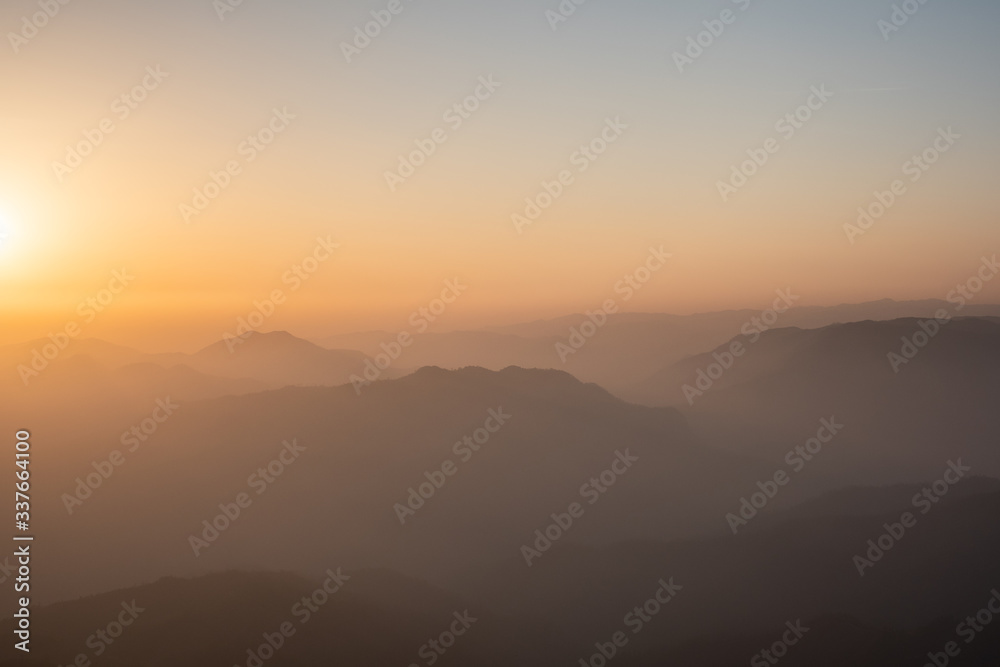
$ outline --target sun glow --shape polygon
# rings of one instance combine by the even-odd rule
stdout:
[[[13,234],[13,226],[9,215],[4,207],[0,205],[0,249],[3,249],[9,242]]]
[[[21,262],[16,261],[16,257],[22,254],[24,249],[24,228],[18,223],[19,218],[12,210],[7,202],[0,202],[0,261],[0,272],[6,272],[6,269],[12,269]]]

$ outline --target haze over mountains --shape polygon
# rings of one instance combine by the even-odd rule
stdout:
[[[708,352],[747,331],[764,333],[768,329],[792,327],[814,329],[838,323],[933,317],[935,312],[953,305],[937,300],[904,302],[884,301],[832,307],[793,307],[770,321],[761,321],[762,311],[745,310],[689,315],[615,313],[579,348],[561,358],[556,344],[566,343],[588,318],[586,314],[478,331],[418,334],[387,369],[379,369],[382,380],[431,365],[454,369],[472,365],[498,371],[509,366],[563,369],[585,382],[596,382],[619,396],[657,403],[665,402],[658,396],[644,394],[641,386],[686,357]],[[132,365],[128,381],[157,373],[150,366],[169,368],[184,366],[202,374],[239,382],[248,391],[292,385],[333,385],[347,383],[352,376],[364,377],[367,359],[375,360],[398,336],[388,332],[370,332],[329,337],[312,343],[280,331],[220,340],[193,354],[171,353],[148,354],[126,347],[93,339],[70,340],[64,349],[56,349],[53,362],[40,353],[53,343],[46,338],[0,348],[1,391],[12,400],[21,400],[24,388],[45,383],[45,377],[63,361],[79,357],[80,373],[104,371],[110,375]],[[239,393],[240,385],[231,382],[216,390],[179,384],[178,391],[217,395]],[[1000,305],[966,305],[961,315],[972,317],[1000,317]],[[63,386],[74,383],[71,371],[68,376],[48,384]]]
[[[987,603],[1000,578],[1000,460],[997,453],[1000,307],[985,307],[944,324],[896,368],[891,359],[941,302],[788,310],[771,326],[740,331],[759,311],[680,316],[623,314],[609,319],[563,367],[554,346],[581,322],[578,316],[490,331],[423,335],[382,369],[382,333],[331,338],[328,349],[285,332],[255,333],[239,343],[220,341],[194,354],[148,354],[96,340],[74,341],[24,386],[18,370],[45,341],[0,349],[4,400],[18,410],[0,413],[0,426],[12,432],[30,420],[34,443],[33,514],[45,547],[34,556],[39,652],[34,665],[70,664],[100,620],[131,599],[147,609],[102,663],[128,666],[183,653],[163,643],[165,637],[190,633],[198,664],[248,664],[246,651],[286,618],[295,603],[340,567],[353,578],[275,657],[273,664],[301,665],[336,657],[362,664],[423,664],[419,648],[466,609],[480,620],[442,661],[474,665],[579,663],[620,630],[629,633],[615,664],[648,665],[677,660],[700,666],[747,661],[797,620],[811,628],[786,664],[907,664],[948,641],[958,621]],[[997,634],[985,635],[954,664],[984,665],[1000,656]],[[670,589],[672,598],[641,624],[628,612]],[[218,633],[195,630],[225,617]],[[375,382],[356,381],[373,368],[380,370]],[[62,419],[41,419],[59,405]],[[746,351],[726,359],[737,341]],[[4,659],[26,664],[5,648]]]
[[[135,627],[109,656],[113,664],[133,664],[181,650],[176,642],[164,643],[166,637],[186,635],[197,664],[245,664],[247,648],[256,648],[285,621],[296,627],[278,664],[304,664],[311,659],[335,656],[375,665],[382,659],[406,662],[451,622],[455,613],[470,612],[477,622],[450,659],[458,664],[571,664],[623,626],[623,615],[653,598],[662,580],[681,587],[669,604],[640,624],[633,612],[629,650],[618,658],[625,665],[644,665],[685,656],[695,664],[719,664],[719,656],[753,655],[782,635],[788,621],[808,630],[791,665],[840,664],[833,657],[853,657],[859,665],[900,664],[955,640],[955,625],[987,605],[992,595],[981,583],[995,577],[1000,548],[993,526],[1000,501],[995,481],[990,492],[982,485],[973,493],[947,500],[863,578],[850,563],[882,526],[910,507],[909,494],[917,488],[896,489],[897,504],[867,517],[845,512],[799,513],[743,535],[679,542],[633,542],[603,547],[558,547],[530,570],[517,559],[488,569],[459,595],[386,572],[343,569],[350,578],[321,608],[306,617],[301,601],[321,586],[328,573],[307,577],[265,574],[210,575],[192,580],[165,580],[40,609],[36,619],[48,631],[38,637],[43,665],[63,664],[78,651],[87,652],[85,640],[126,603],[142,608]],[[1000,645],[994,633],[983,632],[959,664],[984,665],[1000,656]]]
[[[133,349],[93,339],[71,341],[60,351],[48,338],[0,349],[0,365],[4,370],[0,391],[11,400],[23,400],[27,396],[51,391],[68,393],[83,392],[85,386],[96,384],[110,391],[171,392],[178,399],[197,398],[245,393],[292,385],[335,385],[347,382],[351,375],[364,372],[365,355],[355,351],[325,349],[284,332],[252,333],[244,338],[219,341],[191,355],[179,353],[145,354]],[[58,350],[50,361],[41,353],[45,350]]]
[[[1000,412],[996,410],[1000,387],[1000,319],[960,318],[942,327],[924,348],[917,348],[912,362],[902,355],[903,341],[922,331],[918,319],[842,324],[815,330],[782,329],[764,333],[705,393],[692,392],[688,402],[683,387],[699,387],[698,370],[709,368],[726,345],[713,352],[695,356],[659,372],[636,387],[633,395],[648,403],[681,406],[698,434],[714,445],[778,457],[808,434],[818,414],[836,415],[847,426],[836,447],[822,462],[828,472],[854,469],[871,475],[864,480],[879,483],[925,478],[949,458],[963,455],[983,475],[1000,476],[1000,453],[996,446]],[[888,357],[890,352],[899,355],[895,367]]]
[[[700,446],[675,410],[633,406],[558,371],[511,369],[505,371],[424,369],[403,379],[377,383],[358,395],[352,387],[294,388],[183,404],[142,448],[103,486],[69,515],[63,498],[54,495],[36,511],[66,534],[66,546],[89,565],[59,562],[60,587],[104,585],[92,562],[110,562],[114,548],[104,539],[109,513],[120,515],[112,530],[125,531],[147,547],[133,547],[134,562],[107,568],[124,582],[140,581],[164,570],[181,574],[235,567],[321,571],[330,552],[337,552],[346,567],[384,566],[438,583],[514,553],[551,515],[582,499],[579,488],[626,455],[630,468],[573,532],[574,540],[601,542],[726,531],[722,517],[733,500],[730,489],[770,472],[766,463]],[[294,440],[305,450],[247,511],[227,537],[195,556],[188,538],[203,533],[202,521],[218,514],[218,505],[247,490],[247,478]],[[71,462],[51,462],[50,482],[71,494],[76,476],[87,473],[86,456],[99,457],[107,441],[80,445]],[[458,469],[417,511],[400,514],[397,505],[412,506],[410,489],[425,485],[450,460]],[[456,444],[491,420],[496,431],[486,443]],[[321,516],[326,531],[306,530]]]
[[[539,1],[265,1],[4,0],[0,176],[0,429],[6,440],[7,547],[0,565],[0,667],[929,667],[1000,667],[1000,200],[995,196],[1000,2],[903,0]]]

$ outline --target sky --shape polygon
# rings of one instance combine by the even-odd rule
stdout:
[[[0,290],[0,345],[42,337],[80,319],[80,304],[115,285],[114,271],[131,277],[85,327],[85,334],[150,350],[193,349],[216,340],[276,291],[284,296],[263,327],[314,337],[359,330],[397,330],[456,278],[468,287],[435,325],[445,331],[552,317],[597,307],[659,247],[672,257],[624,308],[631,311],[684,313],[767,306],[778,288],[791,288],[810,306],[893,298],[942,298],[1000,249],[996,176],[1000,5],[990,0],[929,0],[909,16],[883,0],[674,0],[588,0],[564,17],[556,0],[417,0],[346,2],[236,0],[73,0],[33,19],[49,1],[7,0],[0,8]],[[373,38],[344,47],[379,16],[385,24]],[[858,207],[879,211],[880,201],[892,203],[860,231]],[[756,155],[745,183],[733,187],[732,172]],[[1000,283],[988,285],[978,299],[1000,302]],[[912,160],[926,151],[936,160],[920,167]],[[399,167],[416,150],[413,173]],[[549,204],[533,215],[526,199]],[[214,197],[196,205],[206,185]]]

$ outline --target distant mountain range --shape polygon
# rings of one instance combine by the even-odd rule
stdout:
[[[1000,393],[1000,320],[993,318],[959,318],[947,324],[904,365],[895,370],[888,354],[901,352],[903,341],[922,331],[918,319],[843,324],[813,330],[781,329],[764,333],[756,343],[746,343],[746,351],[701,395],[693,396],[693,404],[686,400],[683,387],[708,386],[697,379],[727,353],[731,343],[675,364],[637,385],[630,393],[640,402],[680,406],[700,436],[720,447],[780,460],[788,450],[812,436],[820,416],[836,416],[845,426],[836,443],[825,450],[817,466],[829,473],[847,474],[857,480],[878,483],[926,478],[952,458],[963,457],[982,475],[1000,476],[1000,450],[996,447],[1000,418],[996,400]]]
[[[851,559],[907,506],[911,489],[899,489],[897,508],[867,517],[823,511],[791,514],[763,529],[742,536],[670,543],[636,542],[596,548],[559,547],[535,569],[516,562],[485,569],[461,596],[387,571],[342,570],[334,563],[313,578],[287,574],[229,572],[188,579],[173,578],[34,609],[35,650],[27,663],[6,644],[0,651],[0,665],[58,665],[104,645],[101,663],[118,666],[183,661],[190,665],[247,664],[248,650],[257,651],[286,622],[295,632],[281,642],[273,664],[306,665],[321,659],[364,665],[425,663],[428,640],[447,630],[458,614],[475,619],[466,635],[458,638],[442,664],[509,665],[572,664],[593,654],[617,631],[625,630],[629,642],[614,660],[623,665],[689,664],[700,667],[745,662],[797,626],[805,632],[786,660],[792,665],[907,665],[957,639],[955,627],[987,605],[995,589],[1000,542],[991,528],[1000,509],[1000,494],[994,486],[948,500],[897,543],[865,577],[858,577]],[[988,631],[963,650],[959,665],[991,665],[1000,655],[1000,635]],[[134,624],[110,645],[95,639],[95,632],[118,617],[126,607],[138,612]],[[665,579],[679,587],[675,599],[652,615],[635,615]],[[325,598],[311,596],[339,573],[343,588]],[[305,598],[326,600],[306,614]]]
[[[586,313],[479,331],[461,331],[449,333],[429,333],[418,336],[395,365],[402,370],[430,365],[452,368],[475,366],[496,370],[512,365],[530,368],[555,368],[567,371],[585,382],[595,382],[618,395],[626,395],[636,384],[690,356],[709,351],[739,335],[747,326],[755,330],[759,327],[816,329],[839,323],[930,317],[942,307],[950,311],[954,305],[938,300],[900,302],[887,300],[830,307],[797,307],[760,322],[762,311],[748,309],[689,315],[622,313],[612,315],[580,349],[561,358],[556,349],[557,342],[568,343],[572,329],[579,330],[588,319]],[[380,343],[392,340],[395,335],[387,332],[370,332],[316,339],[324,347],[356,349],[370,355],[378,354]],[[1000,305],[967,305],[961,314],[979,317],[1000,316]]]
[[[32,428],[32,520],[40,533],[32,594],[39,649],[29,662],[0,647],[0,665],[69,665],[101,623],[131,599],[147,610],[99,662],[111,667],[141,664],[247,664],[247,653],[336,567],[352,575],[350,582],[266,666],[337,660],[358,664],[428,664],[420,649],[466,609],[480,620],[440,664],[509,665],[586,664],[661,587],[679,585],[675,597],[614,653],[613,665],[728,665],[749,662],[799,620],[811,629],[781,665],[921,665],[952,638],[962,618],[981,609],[1000,582],[1000,461],[996,434],[1000,425],[1000,318],[985,312],[955,319],[933,331],[915,317],[829,323],[830,318],[934,311],[941,302],[893,303],[792,310],[752,335],[740,331],[749,311],[692,316],[625,315],[612,319],[563,367],[549,355],[573,317],[492,331],[423,335],[377,380],[359,389],[349,381],[380,355],[379,333],[328,341],[332,350],[282,332],[251,335],[233,349],[224,340],[193,354],[147,354],[96,340],[75,341],[25,387],[16,370],[42,342],[0,348],[0,431]],[[996,665],[1000,638],[986,631],[950,665]]]
[[[459,615],[466,624],[455,626],[464,633],[445,652],[450,663],[501,667],[516,663],[518,656],[542,646],[538,632],[525,624],[472,607],[457,597],[390,572],[341,570],[331,563],[331,575],[340,579],[339,590],[329,595],[331,576],[308,578],[286,573],[220,573],[193,579],[164,578],[152,583],[32,610],[35,630],[30,662],[18,657],[7,641],[0,650],[0,665],[36,665],[43,667],[70,664],[81,653],[90,663],[119,667],[146,665],[254,665],[261,655],[272,657],[265,664],[305,665],[329,662],[374,667],[390,664],[408,665],[435,654],[428,641],[450,630]],[[124,614],[129,624],[118,636],[96,634]],[[1,622],[10,636],[11,619]]]
[[[46,460],[48,500],[38,508],[53,528],[53,548],[63,534],[75,559],[52,566],[58,589],[85,592],[152,576],[157,572],[197,573],[207,568],[277,568],[304,571],[320,567],[329,553],[337,551],[347,564],[386,567],[441,583],[519,549],[574,501],[589,508],[594,495],[582,496],[581,487],[612,466],[621,471],[620,454],[638,459],[618,483],[607,491],[572,531],[572,540],[597,543],[727,531],[723,516],[735,499],[732,491],[771,471],[769,463],[700,446],[676,410],[629,405],[562,372],[512,368],[499,372],[471,368],[460,371],[427,368],[401,379],[376,383],[359,395],[351,388],[295,388],[184,404],[156,433],[152,444],[129,456],[117,476],[70,516],[59,494],[72,489],[77,476],[91,471],[87,463],[118,443],[83,444],[71,459]],[[232,532],[196,558],[188,538],[247,486],[247,477],[278,454],[283,441],[295,438],[305,449],[301,461],[269,487]],[[126,535],[135,559],[96,575],[94,566],[111,558],[109,536]],[[410,492],[438,475],[448,461],[458,468],[421,508]],[[485,444],[463,440],[467,436],[482,440],[494,415],[510,415]],[[787,504],[802,493],[801,488],[779,501]],[[398,506],[415,506],[416,512],[400,514]]]
[[[511,366],[563,369],[586,382],[595,382],[621,397],[659,402],[636,388],[656,382],[656,376],[690,356],[708,352],[739,335],[762,312],[741,310],[691,315],[621,313],[614,315],[578,350],[561,358],[555,345],[568,342],[572,331],[588,320],[583,314],[487,330],[419,334],[378,377],[387,380],[428,365],[456,369],[474,365],[496,371]],[[329,337],[312,343],[281,331],[219,341],[193,354],[169,353],[148,354],[95,339],[74,340],[36,377],[29,377],[27,388],[43,385],[57,392],[74,391],[89,383],[105,384],[113,392],[115,385],[166,386],[185,399],[245,393],[285,386],[332,386],[347,383],[352,376],[362,377],[368,361],[383,353],[383,345],[397,338],[389,332],[369,332]],[[772,328],[821,328],[834,324],[867,320],[884,321],[907,317],[929,317],[950,303],[932,300],[907,302],[883,301],[832,307],[795,307],[777,316]],[[40,350],[51,341],[42,339],[0,348],[0,397],[21,402],[27,393],[17,368],[31,366],[33,351]],[[200,374],[233,381],[220,384],[181,369],[172,380],[157,375],[154,367],[184,366]],[[1000,317],[1000,306],[966,306],[963,316]],[[114,372],[132,364],[139,367],[116,377]],[[66,363],[70,359],[76,359],[75,367]]]
[[[326,349],[285,332],[259,333],[254,332],[243,338],[220,341],[192,355],[178,353],[148,354],[95,339],[73,340],[46,368],[22,381],[19,367],[32,368],[33,351],[42,349],[51,341],[42,339],[19,345],[0,348],[0,367],[3,371],[0,393],[11,400],[22,400],[33,395],[48,393],[69,394],[95,386],[105,392],[171,393],[178,399],[195,399],[252,392],[292,385],[305,386],[334,386],[348,382],[352,374],[363,374],[367,356],[357,351]],[[385,376],[393,377],[391,369]]]

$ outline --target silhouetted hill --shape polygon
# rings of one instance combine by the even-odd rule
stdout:
[[[698,433],[716,446],[781,460],[787,451],[814,436],[818,418],[834,416],[846,426],[833,445],[827,446],[809,470],[838,476],[850,483],[883,483],[924,479],[946,466],[947,460],[963,456],[979,475],[1000,476],[1000,453],[995,444],[1000,421],[996,398],[1000,392],[1000,324],[991,319],[959,318],[944,326],[907,364],[898,364],[898,374],[889,362],[889,353],[900,353],[905,339],[920,331],[918,320],[907,319],[884,322],[858,322],[812,330],[780,329],[767,332],[755,343],[746,343],[747,352],[736,360],[709,386],[702,378],[703,395],[692,395],[693,406],[685,400],[684,386],[698,388],[698,379],[730,348],[728,343],[715,351],[688,359],[652,376],[631,393],[647,402],[681,406]]]
[[[879,540],[887,524],[900,523],[900,510],[878,515],[790,516],[761,528],[719,538],[659,543],[634,542],[605,547],[559,546],[529,570],[514,558],[477,580],[478,588],[473,597],[500,611],[536,618],[561,618],[572,636],[601,637],[621,628],[623,615],[652,596],[663,578],[684,587],[653,622],[656,628],[629,641],[638,651],[658,651],[698,640],[711,641],[734,635],[764,635],[791,620],[814,618],[831,613],[849,616],[871,627],[917,628],[948,618],[952,627],[987,604],[1000,579],[1000,536],[993,528],[1000,514],[1000,492],[971,496],[937,506],[925,515],[910,505],[918,520],[860,577],[855,556],[867,556],[870,540]],[[587,647],[585,640],[578,648],[581,655]]]
[[[424,366],[439,366],[451,369],[474,366],[497,370],[513,365],[530,368],[558,368],[562,366],[553,350],[553,345],[547,340],[539,340],[485,331],[459,331],[446,333],[427,332],[414,337],[412,344],[407,347],[394,364],[396,368],[413,370]],[[370,356],[375,356],[382,352],[380,345],[394,340],[397,335],[386,332],[368,332],[327,337],[318,341],[323,347],[356,349]]]
[[[898,484],[886,486],[852,486],[835,490],[772,514],[764,514],[747,529],[759,528],[763,525],[795,519],[837,516],[853,516],[860,517],[899,514],[912,508],[912,500],[927,484]],[[986,477],[970,476],[954,487],[937,504],[943,507],[956,503],[968,497],[1000,492],[1000,480]]]
[[[581,348],[562,359],[556,349],[556,343],[567,343],[571,333],[589,319],[583,313],[477,331],[460,331],[445,333],[426,333],[416,337],[395,365],[403,370],[421,366],[436,365],[452,369],[472,365],[498,370],[510,365],[562,369],[587,382],[595,382],[621,396],[631,398],[630,388],[653,373],[665,369],[691,355],[707,352],[738,335],[753,318],[762,316],[760,310],[745,309],[685,315],[622,312],[612,315]],[[908,317],[930,317],[940,308],[951,309],[946,301],[930,300],[902,302],[886,299],[878,301],[829,307],[797,306],[780,315],[775,326],[811,329],[842,323],[870,320],[890,320]],[[392,340],[395,335],[384,332],[369,332],[328,337],[319,341],[323,346],[359,349],[370,355],[378,354],[380,343]],[[973,316],[999,316],[1000,305],[968,305],[962,314]]]
[[[328,350],[285,332],[259,333],[254,332],[246,337],[217,342],[192,356],[191,362],[194,367],[205,372],[224,377],[251,378],[266,382],[273,387],[289,385],[335,385],[347,382],[352,373],[363,373],[366,356],[359,352],[347,350]]]
[[[284,665],[344,664],[363,665],[409,664],[420,661],[419,650],[454,624],[467,611],[467,629],[445,653],[451,664],[512,665],[525,646],[541,647],[531,628],[473,608],[462,600],[392,573],[370,571],[350,572],[331,567],[331,575],[309,578],[289,574],[231,572],[190,579],[170,577],[148,584],[33,609],[32,662],[48,666],[71,663],[79,654],[85,654],[93,663],[117,667],[137,665],[246,665],[251,651],[267,657],[265,633],[279,646],[265,664]],[[28,665],[6,641],[0,652],[7,665]],[[118,636],[94,634],[123,616],[129,624]],[[11,619],[1,622],[9,636]],[[281,626],[291,630],[279,639]]]
[[[472,368],[456,371],[428,368],[402,379],[376,382],[357,394],[351,385],[335,388],[297,388],[187,403],[157,430],[153,444],[142,446],[85,505],[68,515],[59,494],[75,488],[74,478],[92,471],[88,462],[107,453],[78,451],[76,466],[38,456],[47,471],[44,497],[36,511],[49,522],[51,552],[50,596],[97,590],[167,572],[194,572],[228,567],[307,570],[321,566],[329,553],[341,553],[345,566],[386,567],[444,585],[514,553],[575,501],[587,509],[565,539],[572,542],[599,543],[726,531],[719,519],[733,500],[732,492],[770,470],[754,460],[701,447],[674,409],[633,406],[561,372],[511,368],[498,372]],[[241,492],[250,492],[253,504],[217,542],[196,557],[188,539]],[[278,455],[292,439],[307,449],[258,497],[247,478]],[[108,552],[124,540],[134,558],[111,567]],[[620,474],[605,473],[604,492],[580,490],[614,465]],[[72,549],[74,559],[57,557],[56,543]],[[790,503],[805,490],[791,491],[778,503]],[[437,474],[450,461],[455,471],[446,477]],[[424,504],[410,491],[425,486]],[[426,490],[430,479],[438,479],[432,494]]]

